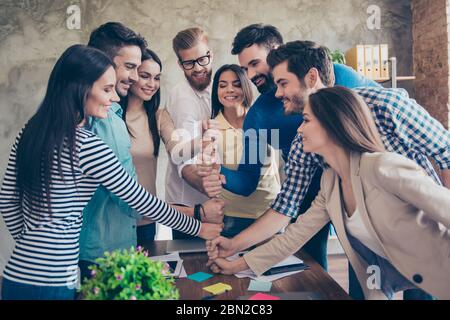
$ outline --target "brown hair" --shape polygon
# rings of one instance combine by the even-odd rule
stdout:
[[[385,149],[371,114],[369,108],[362,98],[351,90],[340,86],[321,89],[309,97],[310,106],[313,113],[332,139],[347,150],[361,153],[366,152],[383,152]]]
[[[326,47],[311,41],[292,41],[280,46],[276,49],[270,51],[267,57],[267,62],[272,70],[278,65],[286,61],[288,62],[288,71],[296,75],[300,82],[302,81],[308,72],[313,68],[317,69],[320,79],[325,86],[329,87],[333,86],[335,82],[334,73],[334,67],[329,52],[331,51]]]
[[[181,31],[176,35],[172,42],[173,49],[179,60],[180,59],[179,52],[180,50],[184,50],[192,48],[197,45],[198,41],[204,41],[208,44],[208,37],[205,31],[198,27],[192,27],[194,28],[189,28]]]

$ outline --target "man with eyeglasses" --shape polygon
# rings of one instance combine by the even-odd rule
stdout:
[[[213,54],[208,44],[207,34],[201,29],[196,27],[180,31],[173,40],[173,49],[178,59],[178,63],[186,78],[176,85],[171,91],[167,101],[166,108],[172,118],[179,137],[183,140],[189,140],[202,134],[202,121],[211,118],[211,87]],[[202,190],[202,179],[196,173],[195,158],[187,162],[169,161],[166,176],[166,201],[170,203],[188,206],[194,206],[199,209],[197,204],[203,203],[210,198],[198,190]],[[173,231],[173,239],[184,239],[190,236]],[[218,174],[209,179],[219,187],[222,185]]]

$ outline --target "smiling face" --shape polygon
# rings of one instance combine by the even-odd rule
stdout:
[[[238,54],[238,58],[240,66],[246,71],[247,76],[257,88],[260,93],[265,93],[269,91],[275,87],[274,83],[273,78],[270,72],[270,69],[266,61],[267,56],[269,52],[266,48],[257,44],[253,44],[251,47],[245,48],[242,52]]]
[[[186,78],[190,84],[193,88],[199,91],[203,91],[210,85],[212,76],[212,53],[208,45],[205,41],[198,41],[198,43],[193,47],[189,49],[181,50],[178,53],[180,59],[179,64],[184,73]],[[182,66],[181,62],[194,61],[202,57],[203,57],[201,64],[204,64],[205,60],[207,62],[206,56],[210,55],[209,56],[209,64],[202,66],[198,64],[200,63],[195,63],[193,69],[187,70]]]
[[[328,149],[332,143],[331,139],[330,139],[328,134],[317,118],[315,116],[312,111],[309,103],[307,103],[304,109],[303,114],[304,119],[301,125],[298,129],[298,133],[302,136],[303,148],[304,151],[310,153],[315,153],[320,155],[324,155],[324,150]]]
[[[277,65],[276,65],[272,72],[273,72],[274,79],[277,86],[276,97],[282,99],[284,108],[285,114],[302,113],[303,109],[307,102],[309,95],[314,91],[307,87],[305,81],[300,81],[296,75],[288,71],[288,63],[289,62],[285,61]]]
[[[133,83],[137,82],[139,78],[138,75],[137,70],[141,63],[141,57],[142,53],[140,48],[137,46],[127,46],[120,49],[116,55],[113,60],[116,66],[115,70],[117,79],[116,88],[118,94],[122,97],[126,97],[130,88]]]
[[[242,107],[244,102],[244,96],[243,91],[241,87],[241,83],[236,73],[230,70],[226,70],[220,75],[217,94],[220,102],[225,108],[235,108]]]
[[[120,99],[116,92],[115,88],[116,82],[116,74],[114,69],[111,65],[107,70],[93,85],[87,97],[85,105],[85,115],[103,119],[108,117],[108,111],[114,101],[119,103]]]
[[[160,88],[160,83],[161,69],[158,63],[153,60],[149,59],[144,61],[138,69],[139,80],[131,86],[130,91],[136,96],[145,101],[151,100],[154,95]]]

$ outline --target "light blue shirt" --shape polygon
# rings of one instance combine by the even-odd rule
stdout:
[[[80,236],[80,260],[84,260],[94,262],[97,258],[102,257],[105,251],[110,251],[118,249],[127,249],[132,246],[136,246],[137,241],[136,228],[137,219],[139,215],[124,202],[104,188],[100,186],[83,211],[83,224]],[[122,118],[122,114],[123,110],[119,104],[114,103],[109,110],[107,119],[90,118],[86,128],[94,133],[106,143],[113,151],[118,158],[121,164],[132,177],[136,179],[136,175],[130,152],[131,143],[127,128]]]

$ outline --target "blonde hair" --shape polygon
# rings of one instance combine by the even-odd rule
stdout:
[[[176,35],[172,42],[173,49],[179,60],[180,58],[179,51],[182,50],[190,49],[197,45],[199,41],[203,41],[208,44],[208,37],[205,31],[198,27],[192,27],[194,28],[189,28],[181,31]]]

